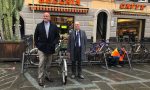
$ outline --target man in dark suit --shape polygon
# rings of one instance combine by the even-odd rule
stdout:
[[[84,76],[82,74],[82,66],[81,64],[84,59],[85,61],[85,54],[87,39],[86,33],[84,31],[80,30],[80,24],[79,22],[75,22],[75,30],[71,30],[73,31],[71,32],[68,40],[68,50],[70,58],[72,61],[72,74],[71,78],[74,79],[76,76],[77,75],[80,79],[84,79]],[[77,67],[76,69],[76,65],[77,63]]]
[[[38,81],[40,86],[43,86],[44,84],[44,79],[47,79],[51,81],[50,78],[50,72],[48,72],[48,69],[51,69],[48,67],[50,67],[52,59],[52,55],[55,51],[55,45],[58,43],[59,39],[59,30],[56,25],[52,24],[50,21],[50,14],[47,12],[46,11],[43,15],[43,21],[41,23],[37,24],[34,35],[35,46],[38,48],[39,61],[38,76]]]

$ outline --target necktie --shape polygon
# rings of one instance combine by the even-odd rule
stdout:
[[[77,30],[76,39],[76,47],[79,47],[79,32]]]

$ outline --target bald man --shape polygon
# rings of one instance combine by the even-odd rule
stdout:
[[[70,58],[72,61],[72,74],[71,78],[74,79],[76,76],[81,79],[84,79],[84,76],[82,74],[82,66],[81,64],[84,59],[85,61],[85,53],[87,41],[87,37],[85,32],[84,31],[80,29],[80,24],[79,22],[75,22],[75,30],[71,30],[73,31],[71,32],[68,40],[68,51],[70,54],[69,53],[70,57]]]
[[[51,21],[50,14],[47,12],[46,11],[43,15],[43,21],[41,23],[37,24],[34,35],[35,46],[38,48],[39,61],[38,74],[38,81],[40,86],[43,86],[44,84],[44,80],[46,79],[50,81],[53,81],[50,78],[50,72],[48,71],[50,68],[51,63],[52,59],[52,54],[55,53],[55,45],[58,43],[59,39],[59,30],[56,25],[51,22],[50,19]]]

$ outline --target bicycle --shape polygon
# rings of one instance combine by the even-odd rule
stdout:
[[[130,44],[131,48],[129,52],[132,54],[132,56],[131,54],[133,60],[133,56],[133,54],[135,59],[139,59],[139,60],[144,62],[144,60],[148,57],[149,53],[149,49],[144,46],[146,45],[142,42],[137,42],[139,43],[130,43],[131,45]]]
[[[25,50],[27,54],[33,47],[33,35],[26,35],[23,37],[24,43],[25,41],[25,46],[26,50]]]
[[[62,76],[62,80],[63,84],[66,84],[67,82],[67,75],[68,77],[67,70],[67,60],[68,58],[67,53],[67,49],[68,48],[64,47],[64,41],[66,40],[62,39],[64,40],[60,40],[60,42],[58,46],[57,45],[56,50],[59,50],[59,59],[55,62],[58,62],[61,70]]]
[[[62,44],[62,40],[61,39],[59,43],[56,47],[55,50],[57,51],[58,55],[58,59],[54,61],[57,63],[59,64],[57,65],[61,68],[58,70],[60,70],[62,77],[62,83],[65,85],[67,82],[67,61],[66,48],[61,48]],[[38,54],[38,49],[36,48],[31,49],[29,52],[25,52],[23,53],[22,66],[21,73],[22,73],[26,72],[29,67],[37,66],[40,65],[36,62],[34,62],[34,60],[35,58],[37,62],[38,57],[39,59],[37,52]]]
[[[92,56],[94,57],[95,60],[97,56],[98,59],[103,59],[101,58],[100,58],[103,53],[103,52],[107,51],[112,52],[113,50],[113,48],[109,46],[109,44],[108,40],[104,41],[105,40],[100,41],[97,43],[92,43],[90,49],[91,50],[85,53],[88,55],[88,61],[90,56]]]

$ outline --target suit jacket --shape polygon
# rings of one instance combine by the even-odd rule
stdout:
[[[74,60],[74,53],[75,43],[75,39],[76,31],[74,30],[73,29],[69,36],[68,41],[68,48],[67,49],[70,54],[70,59],[73,60]],[[86,59],[85,54],[87,41],[87,37],[85,32],[81,30],[80,31],[80,35],[81,49],[81,60],[85,60]]]
[[[46,32],[44,24],[44,21],[42,22],[38,24],[37,24],[34,35],[35,46],[41,51],[47,54],[51,54],[55,53],[55,45],[58,43],[59,39],[59,31],[58,27],[50,22],[50,24],[48,37],[47,39]]]

